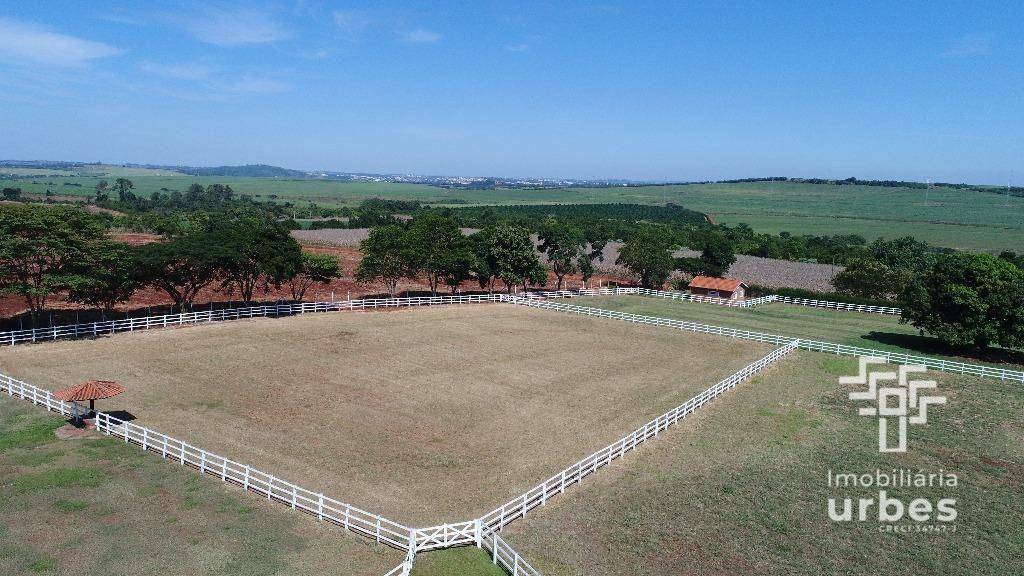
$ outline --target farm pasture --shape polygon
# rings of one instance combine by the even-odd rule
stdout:
[[[0,553],[3,574],[49,574],[93,576],[116,574],[183,576],[198,574],[245,574],[251,576],[336,574],[378,576],[399,563],[403,554],[325,524],[321,524],[189,470],[171,464],[111,438],[58,439],[53,432],[65,421],[26,402],[4,396],[0,398]]]
[[[99,406],[105,410],[127,410],[146,426],[411,526],[473,518],[684,400],[767,352],[766,345],[502,305],[480,305],[363,313],[349,312],[212,324],[173,330],[153,330],[90,340],[19,346],[0,350],[0,368],[9,375],[52,390],[91,377],[119,380],[129,392]]]
[[[889,573],[895,567],[907,574],[1020,574],[1023,569],[1019,520],[1024,514],[1024,486],[1021,481],[1024,398],[1017,383],[930,372],[948,403],[928,412],[928,424],[910,427],[908,453],[880,454],[877,449],[878,419],[860,416],[837,377],[857,373],[857,360],[801,351],[719,399],[713,409],[698,411],[659,438],[506,530],[504,538],[546,576],[575,576],[579,574],[640,574],[646,576],[674,576],[679,574],[862,575]],[[827,486],[828,470],[873,472],[877,469],[943,470],[959,477],[957,488],[890,488],[888,493],[907,502],[916,498],[957,498],[956,532],[882,533],[878,521],[834,523],[826,514],[829,497],[877,497],[877,487],[847,491]]]
[[[701,303],[636,296],[603,296],[578,300],[574,303],[584,306],[659,317],[676,319],[780,335],[939,358],[949,358],[976,364],[987,364],[1012,369],[1020,369],[1024,364],[1024,355],[1012,351],[994,352],[987,358],[963,357],[937,344],[933,339],[920,336],[917,329],[907,324],[900,324],[898,316],[839,311],[803,306],[775,303],[746,308],[728,307]]]

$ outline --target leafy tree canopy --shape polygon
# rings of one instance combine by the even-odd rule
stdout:
[[[1024,345],[1024,280],[1024,271],[1007,261],[985,254],[959,253],[939,256],[934,263],[908,285],[900,299],[903,312],[902,320],[954,346],[984,348],[996,343],[1004,347],[1019,347]]]

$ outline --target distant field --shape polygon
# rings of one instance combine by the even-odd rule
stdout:
[[[0,396],[0,560],[4,574],[22,574],[104,576],[113,574],[191,576],[198,574],[243,574],[250,576],[345,574],[363,576],[379,576],[400,562],[403,554],[257,497],[113,439],[98,437],[58,440],[53,431],[65,422],[28,402]]]
[[[930,372],[948,403],[928,413],[928,424],[911,427],[908,453],[880,455],[877,449],[877,419],[860,416],[837,377],[857,372],[857,361],[801,351],[735,389],[625,458],[506,529],[502,536],[547,576],[612,575],[673,576],[688,574],[788,576],[905,574],[996,575],[1024,573],[1020,521],[1024,513],[1024,486],[1021,482],[1024,432],[1024,404],[1018,384]],[[826,515],[829,497],[878,497],[877,489],[842,490],[828,487],[826,471],[871,472],[903,469],[954,472],[960,481],[956,488],[888,488],[888,495],[903,500],[957,498],[956,532],[881,533],[878,522],[836,523]]]
[[[100,406],[105,410],[126,409],[142,424],[409,525],[428,525],[477,517],[562,468],[703,390],[768,351],[766,345],[503,305],[483,305],[383,312],[320,314],[131,333],[106,338],[11,347],[0,350],[4,373],[50,389],[95,377],[121,381],[129,392]]]
[[[657,204],[672,202],[712,215],[716,221],[729,224],[747,223],[757,231],[802,234],[859,234],[869,239],[910,234],[936,245],[970,250],[995,251],[1006,249],[1024,251],[1024,198],[1010,198],[1008,207],[1002,194],[942,189],[931,190],[926,206],[923,191],[900,188],[767,182],[678,186],[579,188],[548,190],[450,190],[427,185],[262,178],[196,177],[174,173],[160,174],[152,170],[111,168],[119,173],[103,176],[108,179],[125,174],[135,182],[137,193],[147,195],[162,188],[184,191],[193,181],[205,185],[216,182],[230,184],[236,191],[263,200],[289,201],[297,204],[354,205],[370,197],[421,201],[428,204],[485,205],[577,203],[626,203]],[[88,195],[101,176],[78,176],[53,178],[29,177],[14,182],[28,193]]]

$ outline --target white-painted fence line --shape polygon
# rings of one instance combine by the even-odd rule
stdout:
[[[539,299],[508,296],[504,300],[516,304],[577,314],[609,318],[635,323],[667,327],[676,329],[769,343],[777,345],[793,340],[794,336],[784,336],[665,318],[628,313],[596,308],[585,307]],[[1024,372],[942,359],[925,357],[800,338],[800,347],[804,349],[841,355],[879,357],[890,363],[923,365],[928,368],[940,371],[1024,382]]]
[[[500,301],[502,295],[494,294],[450,296],[362,299],[328,302],[311,302],[261,305],[242,308],[233,308],[151,316],[126,319],[0,332],[0,345],[58,340],[64,338],[94,337],[121,332],[251,318],[287,316],[306,313],[372,309],[399,307],[495,302]]]
[[[102,412],[97,412],[94,419],[96,430],[106,435],[124,439],[126,444],[133,444],[147,451],[158,453],[164,458],[195,469],[201,474],[210,475],[265,497],[269,500],[285,504],[294,510],[302,511],[361,535],[403,550],[409,550],[413,531],[404,525],[316,492],[311,491],[244,464],[239,463],[148,428],[123,420]],[[64,415],[74,415],[73,404],[53,399],[52,392],[0,374],[0,391],[27,400]]]
[[[714,399],[791,352],[798,346],[798,340],[792,340],[760,359],[748,365],[681,404],[641,426],[628,435],[580,460],[514,499],[484,515],[479,520],[486,531],[498,531],[514,520],[525,517],[531,509],[545,505],[551,498],[564,493],[567,488],[579,483],[586,477],[623,456],[647,440],[656,437],[661,432]]]
[[[248,307],[188,312],[77,324],[73,324],[0,332],[0,345],[43,342],[69,338],[86,338],[131,331],[264,317],[279,317],[308,313],[454,304],[489,303],[504,301],[508,294],[485,294],[397,298],[353,299],[340,301],[275,304],[264,304]],[[682,292],[654,290],[634,287],[611,288],[553,291],[538,291],[523,293],[520,297],[533,298],[567,298],[608,295],[639,295],[742,308],[747,308],[775,302],[840,310],[847,310],[900,315],[900,309],[859,305],[817,300],[797,299],[772,295],[747,300],[732,300],[690,294]]]

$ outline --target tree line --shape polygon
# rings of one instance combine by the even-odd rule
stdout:
[[[0,292],[22,296],[35,321],[55,294],[66,294],[68,300],[108,310],[128,301],[141,288],[151,287],[164,291],[179,310],[189,309],[201,290],[211,286],[217,290],[237,292],[245,303],[251,302],[257,293],[288,286],[294,299],[301,300],[310,286],[340,277],[341,271],[338,261],[329,255],[304,253],[285,227],[258,211],[235,211],[196,225],[187,232],[171,236],[167,241],[133,246],[107,238],[104,220],[80,210],[63,206],[49,207],[22,205],[0,208]]]

